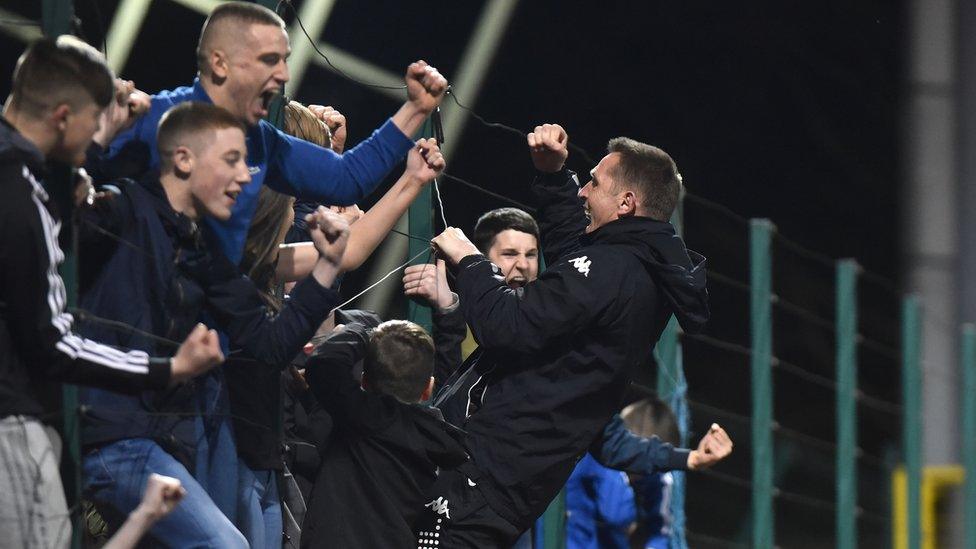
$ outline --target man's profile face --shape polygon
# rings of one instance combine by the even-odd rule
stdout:
[[[88,101],[78,108],[71,108],[65,119],[64,127],[59,141],[49,154],[50,158],[78,167],[84,166],[86,158],[86,151],[99,128],[102,109],[93,101]]]
[[[212,140],[194,153],[194,166],[189,181],[192,196],[198,216],[208,216],[224,221],[230,218],[232,210],[242,186],[250,182],[251,178],[246,161],[246,145],[243,131],[237,128],[222,128],[211,133]]]
[[[488,252],[487,257],[504,272],[506,284],[513,288],[523,287],[528,283],[536,279],[538,275],[538,245],[536,237],[530,234],[512,229],[506,229],[496,235]]]
[[[220,105],[237,115],[249,126],[257,125],[259,121],[267,115],[269,104],[276,94],[280,93],[284,84],[289,80],[289,72],[286,60],[291,52],[287,33],[280,26],[261,24],[249,24],[242,28],[242,37],[230,37],[234,42],[233,47],[228,48],[228,71],[226,84],[232,105]]]
[[[619,197],[621,193],[617,194],[611,173],[619,163],[619,153],[610,153],[601,159],[597,166],[591,172],[591,179],[585,186],[581,188],[578,195],[586,201],[584,205],[589,222],[584,232],[589,233],[612,221],[617,219],[620,205]]]

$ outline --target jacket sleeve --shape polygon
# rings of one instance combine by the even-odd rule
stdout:
[[[589,451],[600,464],[609,468],[636,474],[649,474],[657,472],[673,470],[687,470],[688,450],[678,449],[654,436],[647,438],[633,434],[627,429],[619,414],[616,414],[591,446]]]
[[[271,365],[285,367],[311,338],[334,306],[339,303],[339,296],[334,290],[322,286],[312,277],[306,277],[293,288],[291,295],[278,315],[271,315],[259,291],[251,280],[239,272],[236,267],[219,252],[212,252],[207,264],[191,274],[204,288],[207,295],[207,309],[229,337],[233,347],[243,349],[256,359]]]
[[[27,201],[10,198],[0,201],[0,300],[12,344],[24,358],[29,368],[41,370],[45,379],[80,384],[124,392],[166,387],[170,380],[169,359],[151,359],[145,352],[120,350],[84,338],[73,332],[73,318],[65,309],[67,301],[64,283],[58,272],[58,266],[65,258],[57,242],[60,223],[55,222],[45,207],[43,190],[37,184]]]
[[[306,364],[306,378],[313,393],[322,407],[332,418],[336,428],[365,431],[385,425],[391,420],[395,412],[386,399],[363,390],[353,377],[353,369],[356,363],[364,357],[368,336],[364,325],[353,323],[345,326],[343,330],[333,334],[320,345]]]
[[[555,173],[538,173],[531,188],[539,207],[538,220],[540,227],[542,248],[546,265],[553,265],[560,259],[574,253],[580,249],[579,237],[583,234],[588,223],[584,212],[583,201],[578,195],[580,186],[577,176],[573,171],[565,169]]]
[[[413,145],[413,141],[403,134],[391,121],[387,121],[366,140],[340,155],[331,150],[288,135],[269,127],[272,144],[270,172],[265,181],[274,190],[303,199],[336,205],[350,205],[369,195],[382,181],[385,176],[402,160]]]
[[[435,309],[432,314],[433,324],[433,338],[435,346],[435,366],[434,370],[435,384],[435,390],[439,390],[443,383],[448,380],[461,363],[461,345],[467,334],[467,329],[462,312],[459,307],[450,311],[442,312]]]
[[[611,267],[608,256],[602,262],[595,254],[605,255],[591,247],[587,257],[581,257],[589,262],[590,267],[577,267],[564,260],[553,265],[519,292],[508,287],[499,269],[483,256],[475,254],[461,259],[457,280],[462,309],[469,326],[480,345],[488,349],[502,349],[513,352],[526,353],[538,352],[554,339],[568,336],[575,333],[603,314],[615,296],[620,284],[618,270]]]

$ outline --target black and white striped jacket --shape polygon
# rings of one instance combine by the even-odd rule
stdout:
[[[66,310],[66,290],[57,268],[65,256],[58,243],[61,222],[50,208],[48,194],[39,181],[45,174],[44,159],[40,151],[5,120],[0,117],[0,418],[11,415],[40,416],[43,411],[38,399],[62,382],[81,384],[128,392],[148,388],[163,388],[170,383],[169,359],[152,359],[145,352],[119,350],[81,337],[72,331],[73,318]]]

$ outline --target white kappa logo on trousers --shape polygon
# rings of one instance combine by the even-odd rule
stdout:
[[[449,501],[442,497],[438,497],[437,499],[433,500],[425,505],[425,507],[430,507],[432,511],[439,515],[442,514],[446,516],[446,518],[450,519],[449,511],[448,506]]]

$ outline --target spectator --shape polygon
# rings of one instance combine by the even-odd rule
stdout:
[[[422,403],[430,398],[433,387],[433,342],[422,328],[407,321],[389,321],[382,324],[369,335],[362,326],[354,324],[339,330],[318,348],[306,367],[309,383],[318,400],[334,419],[334,434],[324,454],[303,527],[301,546],[305,548],[318,547],[411,547],[417,545],[411,528],[421,511],[425,492],[444,471],[465,464],[467,457],[459,431],[446,423],[436,409]],[[351,377],[351,368],[362,357],[363,361],[362,389]],[[434,546],[434,531],[432,527],[428,536]]]
[[[155,146],[156,128],[161,117],[171,106],[188,101],[211,102],[229,111],[247,127],[249,167],[252,173],[252,185],[244,188],[227,221],[209,220],[223,251],[232,262],[239,264],[260,188],[264,183],[275,190],[301,198],[336,205],[349,205],[368,195],[414,145],[410,138],[443,98],[448,84],[436,69],[421,61],[409,65],[405,78],[408,99],[392,117],[368,139],[344,154],[286,135],[264,120],[271,102],[289,79],[287,60],[290,48],[284,22],[272,11],[255,3],[235,1],[219,4],[203,24],[197,51],[198,76],[191,85],[153,95],[149,113],[112,141],[96,144],[108,148],[106,161],[92,166],[92,173],[105,174],[111,167],[110,157],[116,157],[125,149],[140,148],[147,151],[141,170],[158,167],[160,158]],[[327,112],[319,111],[320,118],[329,119]]]
[[[313,233],[320,256],[310,278],[295,288],[295,299],[272,318],[259,291],[207,239],[197,223],[207,216],[227,219],[239,189],[250,179],[245,162],[244,130],[238,120],[222,108],[202,103],[185,103],[174,108],[160,122],[159,145],[163,152],[162,172],[156,177],[118,183],[119,195],[105,195],[80,215],[83,256],[82,306],[96,315],[136,327],[139,332],[119,333],[98,322],[85,325],[86,332],[101,334],[115,342],[152,350],[159,338],[179,336],[205,310],[229,333],[232,343],[267,363],[284,362],[298,352],[339,299],[331,289],[345,245],[345,224],[338,215],[322,210],[313,216]],[[87,390],[80,395],[88,410],[82,438],[88,451],[84,460],[86,488],[109,523],[118,524],[138,501],[137,491],[152,472],[179,478],[188,494],[182,507],[155,526],[152,536],[170,545],[203,544],[232,547],[246,544],[200,483],[191,476],[201,444],[196,434],[196,415],[202,411],[190,385],[165,393],[150,393],[130,398],[107,391]],[[221,467],[234,468],[236,460]]]
[[[0,303],[0,425],[0,490],[9,498],[0,520],[0,547],[67,547],[71,539],[71,526],[50,432],[40,422],[45,413],[41,403],[62,381],[127,391],[167,387],[198,375],[223,360],[214,334],[199,326],[191,331],[172,359],[154,359],[142,351],[124,351],[79,336],[74,330],[74,317],[65,310],[67,292],[57,269],[65,256],[58,243],[60,220],[44,186],[47,161],[79,166],[104,109],[114,98],[113,74],[97,51],[73,37],[63,36],[56,40],[43,39],[31,44],[18,60],[0,124],[0,180],[6,193],[0,204]]]

